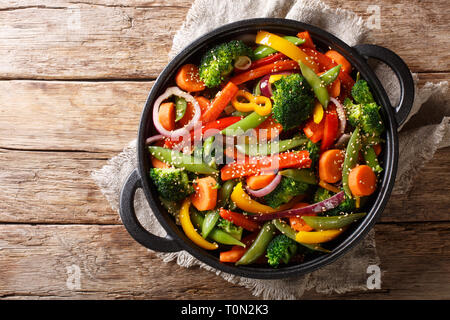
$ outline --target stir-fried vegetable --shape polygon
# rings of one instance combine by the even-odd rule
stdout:
[[[162,204],[181,226],[185,234],[193,243],[206,250],[217,250],[218,261],[237,265],[262,264],[278,268],[308,260],[313,255],[326,254],[332,252],[345,230],[365,217],[367,199],[376,191],[383,174],[382,160],[385,129],[381,109],[370,89],[370,84],[358,76],[355,81],[352,76],[351,60],[333,48],[317,47],[309,31],[300,31],[296,36],[275,34],[262,30],[256,33],[255,43],[232,40],[207,49],[197,64],[188,62],[180,67],[171,81],[177,86],[167,88],[155,101],[153,108],[153,120],[157,134],[147,138],[149,175]]]

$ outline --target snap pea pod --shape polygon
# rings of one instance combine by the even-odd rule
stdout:
[[[361,138],[359,132],[359,127],[356,127],[351,136],[347,146],[345,157],[343,165],[342,176],[342,182],[343,188],[347,197],[352,198],[352,194],[349,187],[348,183],[348,179],[351,169],[355,167],[358,161],[359,152],[361,148]]]
[[[217,173],[217,170],[211,167],[204,163],[200,160],[193,157],[171,149],[155,146],[149,146],[148,148],[151,155],[159,160],[178,168],[183,168],[188,171],[196,173],[205,174],[212,174]]]
[[[341,215],[335,216],[331,216],[327,217],[323,216],[302,216],[302,218],[306,223],[308,225],[313,228],[317,230],[339,229],[344,227],[365,216],[367,213],[355,213],[351,214]]]
[[[325,72],[321,75],[319,77],[323,84],[324,85],[326,86],[334,82],[338,76],[341,68],[341,65],[338,65],[334,67]]]
[[[230,197],[235,185],[239,182],[235,179],[230,179],[232,180],[227,180],[221,187],[219,191],[218,200],[217,206],[220,208],[220,207],[224,207],[228,204]]]
[[[183,118],[185,114],[187,106],[187,103],[185,99],[181,97],[176,96],[175,98],[175,102],[176,114],[175,122],[177,122]]]
[[[316,185],[317,183],[317,179],[313,171],[309,169],[287,169],[279,172],[279,174],[283,176],[288,177],[297,181],[302,182],[309,184]]]
[[[232,236],[221,229],[216,227],[214,227],[210,232],[208,236],[208,238],[218,243],[219,243],[227,245],[236,245],[240,246],[245,247],[245,244],[240,241]],[[203,225],[204,217],[199,213],[195,211],[191,211],[191,219],[194,225],[199,229],[201,229],[202,225]]]
[[[215,169],[217,169],[216,160],[215,158],[212,154],[215,138],[214,136],[213,136],[206,138],[203,144],[203,158],[206,163],[206,164]]]
[[[274,225],[281,233],[294,240],[296,240],[296,231],[293,229],[285,222],[280,219],[273,219],[272,222]],[[311,250],[316,251],[327,253],[331,252],[330,250],[323,248],[318,244],[308,244],[297,242],[298,243],[303,246]]]
[[[247,155],[252,156],[256,156],[269,155],[286,151],[307,143],[309,139],[301,137],[295,137],[293,138],[265,144],[238,144],[235,146],[238,151]]]
[[[223,134],[227,136],[233,136],[240,135],[244,134],[247,130],[255,128],[267,119],[269,115],[263,116],[262,116],[255,112],[253,112],[241,120],[226,128],[221,131],[221,134]]]
[[[259,46],[254,50],[254,54],[255,60],[261,59],[267,56],[276,52],[278,51],[268,46],[262,45],[260,46]],[[291,42],[296,45],[304,44],[305,40],[292,36],[284,36],[283,38]]]
[[[261,90],[260,86],[261,80],[259,80],[253,90],[253,95],[256,96],[260,96],[261,94]]]
[[[218,221],[220,216],[218,210],[213,210],[215,211],[210,211],[206,214],[202,224],[201,230],[201,234],[203,238],[206,238],[214,228]]]
[[[249,248],[241,258],[234,264],[239,265],[246,265],[250,264],[254,262],[263,255],[266,250],[268,245],[273,238],[276,229],[272,222],[268,220],[263,226],[259,232],[256,238]]]
[[[328,91],[326,87],[320,77],[310,68],[303,63],[304,62],[298,61],[301,71],[301,72],[305,79],[313,90],[318,100],[323,107],[323,108],[327,109],[329,101],[329,96]]]
[[[366,164],[376,173],[378,173],[382,172],[383,169],[382,168],[379,164],[377,156],[373,147],[371,146],[366,146],[363,153]]]
[[[243,112],[235,110],[236,111],[233,111],[231,115],[234,116],[245,117],[251,114],[253,112]]]

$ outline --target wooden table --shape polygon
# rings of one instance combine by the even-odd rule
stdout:
[[[222,299],[255,299],[247,289],[229,283],[204,270],[182,268],[173,263],[166,264],[131,239],[90,176],[92,170],[100,168],[135,137],[141,110],[153,82],[167,62],[172,37],[183,21],[192,1],[88,0],[74,2],[61,0],[1,0],[0,5],[0,176],[0,297],[4,299],[49,298],[85,298],[106,299],[116,298],[177,299],[211,298]],[[323,296],[308,291],[304,299],[367,298],[381,299],[400,298],[450,298],[450,238],[449,234],[450,147],[437,152],[435,157],[420,173],[420,181],[409,195],[392,197],[382,219],[376,226],[377,249],[381,259],[382,289],[373,291],[355,292],[344,295]],[[330,6],[354,10],[368,21],[372,4],[380,7],[381,29],[373,32],[368,42],[383,45],[397,52],[420,77],[420,83],[450,79],[449,38],[449,1],[372,0],[356,1],[327,0]],[[79,271],[80,283],[72,281]]]

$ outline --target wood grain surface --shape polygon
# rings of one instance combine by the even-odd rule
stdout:
[[[0,299],[44,298],[95,299],[255,299],[247,289],[227,282],[204,270],[179,268],[175,263],[164,264],[158,257],[131,239],[91,178],[92,170],[100,168],[135,138],[142,108],[154,80],[167,63],[173,35],[182,23],[193,0],[168,1],[122,0],[88,0],[82,1],[42,0],[0,1],[0,173]],[[420,182],[406,195],[392,197],[376,228],[377,249],[381,259],[382,289],[327,296],[312,291],[305,294],[304,299],[337,299],[450,298],[450,216],[448,191],[450,187],[450,148],[438,150],[435,157],[420,173]],[[398,53],[419,76],[420,82],[450,80],[449,29],[449,7],[447,1],[367,0],[357,1],[324,0],[330,7],[354,10],[368,22],[375,4],[380,10],[380,29],[373,29],[366,42],[385,46]],[[80,287],[72,288],[68,282],[73,268],[79,268],[81,279]]]

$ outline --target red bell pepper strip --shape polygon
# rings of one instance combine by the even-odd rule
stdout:
[[[251,220],[244,215],[243,214],[224,209],[225,208],[220,208],[219,213],[222,218],[227,220],[244,229],[252,232],[255,231],[260,228],[259,224],[252,220]]]
[[[201,119],[204,122],[210,122],[216,120],[220,115],[225,108],[230,102],[234,96],[235,96],[239,89],[236,84],[232,82],[228,82],[228,84],[218,93],[208,109],[202,114]]]
[[[269,156],[261,157],[250,157],[243,161],[236,161],[225,165],[221,170],[221,179],[225,181],[227,180],[258,174],[262,172],[272,172],[279,169],[286,168],[309,168],[312,162],[309,156],[309,152],[304,150],[302,151],[298,151],[286,152]]]
[[[239,85],[248,81],[256,79],[270,73],[289,70],[298,69],[299,67],[297,62],[292,60],[285,60],[283,61],[277,61],[273,63],[266,65],[261,66],[243,73],[237,75],[230,79],[230,81],[237,85]]]
[[[265,65],[270,64],[283,59],[288,59],[287,56],[280,52],[277,52],[266,57],[253,61],[249,69],[251,70]]]
[[[208,137],[203,135],[209,130],[213,130],[214,129],[220,131],[241,120],[242,120],[242,117],[234,116],[230,117],[223,118],[213,121],[206,123],[201,129],[201,134],[203,138],[207,138]],[[170,148],[171,149],[176,145],[182,141],[182,137],[178,138],[180,139],[166,139],[164,145],[166,148]],[[195,131],[193,129],[190,133],[191,142],[194,142],[194,139],[198,139],[202,137],[198,137],[194,136]]]
[[[305,125],[303,129],[304,132],[307,137],[314,143],[316,143],[322,139],[324,134],[324,129],[325,117],[323,117],[319,124],[315,123],[313,118],[310,119]]]
[[[310,48],[315,49],[316,48],[314,42],[313,42],[311,37],[308,31],[302,31],[304,32],[299,32],[297,35],[297,37],[305,40],[305,42],[299,47]]]
[[[335,106],[330,104],[325,116],[324,128],[322,142],[320,147],[320,151],[324,151],[328,149],[334,142],[336,138],[338,130],[339,123],[337,114]]]
[[[301,49],[314,60],[316,61],[323,70],[323,71],[328,70],[337,65],[331,58],[320,52],[312,48],[305,47]],[[351,89],[355,83],[355,82],[349,74],[344,72],[339,72],[338,78],[341,82],[341,86],[342,86],[341,90],[340,99],[342,102],[350,93]]]

